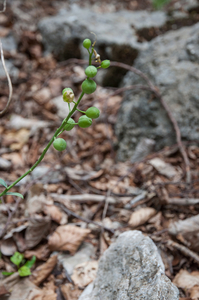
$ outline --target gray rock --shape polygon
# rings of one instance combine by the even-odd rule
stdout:
[[[17,43],[13,35],[11,34],[7,36],[2,38],[1,40],[3,49],[5,52],[5,50],[13,53],[16,53],[17,49]]]
[[[92,291],[88,291],[93,287],[88,286],[86,292],[80,296],[79,300],[135,300],[175,300],[179,299],[178,294],[178,290],[164,274],[164,266],[163,264],[157,248],[151,239],[145,236],[139,231],[129,231],[120,235],[115,243],[108,248],[100,260],[97,276]]]
[[[119,61],[130,64],[132,64],[138,53],[142,49],[146,49],[148,44],[147,42],[140,43],[136,32],[147,27],[146,29],[162,27],[166,22],[166,14],[160,11],[152,12],[152,13],[145,11],[136,11],[136,12],[124,10],[116,12],[98,13],[87,8],[81,8],[74,4],[75,5],[71,5],[71,10],[64,10],[63,8],[57,16],[49,17],[42,20],[38,23],[38,28],[41,33],[44,45],[47,53],[51,52],[61,60],[71,58],[81,58],[88,59],[88,55],[87,50],[82,47],[82,42],[85,38],[89,38],[93,41],[98,40],[95,47],[103,59],[109,59]],[[109,85],[116,86],[120,78],[125,73],[121,68],[120,72],[114,72],[114,68],[112,72],[108,70],[104,71],[105,75],[103,78],[98,77],[99,82],[105,85]],[[91,31],[95,33],[96,37],[91,33]]]
[[[72,275],[74,268],[79,264],[92,260],[95,255],[95,249],[93,245],[89,243],[84,242],[74,256],[69,255],[69,254],[62,253],[58,254],[58,259],[59,261],[63,266],[66,271],[69,275]]]
[[[19,72],[18,68],[16,68],[12,62],[13,61],[7,60],[5,60],[5,62],[6,68],[8,72],[11,77],[17,78],[19,74]],[[0,78],[6,78],[6,74],[4,69],[2,63],[0,63]]]
[[[173,114],[179,125],[183,140],[199,140],[199,133],[198,129],[199,125],[199,62],[199,23],[191,27],[186,27],[175,31],[171,31],[162,36],[159,36],[149,43],[149,48],[145,51],[141,52],[135,63],[135,67],[148,75],[150,79],[160,90],[164,99],[169,106]],[[159,150],[165,146],[174,144],[176,141],[175,132],[165,111],[160,104],[159,100],[151,99],[151,93],[143,91],[136,92],[134,91],[129,91],[125,93],[124,100],[118,115],[118,121],[116,124],[116,133],[118,137],[119,143],[118,159],[123,160],[133,157],[136,147],[142,138],[154,139],[156,143],[155,150]],[[137,76],[129,72],[124,79],[124,86],[143,83],[145,82]]]
[[[116,55],[122,55],[121,50],[128,46],[129,48],[129,52],[124,54],[132,55],[130,49],[135,50],[146,48],[147,44],[145,43],[142,44],[137,41],[136,31],[145,28],[159,27],[164,25],[166,21],[166,13],[158,11],[150,13],[146,11],[138,11],[136,12],[124,10],[113,13],[98,13],[86,8],[81,8],[74,4],[69,11],[62,9],[59,14],[60,15],[46,18],[40,21],[38,27],[42,35],[44,45],[45,45],[47,52],[53,52],[61,59],[73,57],[84,57],[87,52],[84,48],[80,46],[81,42],[86,38],[96,39],[91,32],[95,32],[97,41],[96,47],[104,52],[104,50],[111,60]],[[120,47],[115,50],[114,48],[118,46]]]

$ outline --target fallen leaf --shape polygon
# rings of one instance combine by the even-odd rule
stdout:
[[[9,239],[3,239],[1,243],[1,253],[6,256],[12,256],[17,250],[16,244],[15,244],[13,239],[11,238],[7,238]]]
[[[132,213],[130,219],[128,223],[130,226],[134,228],[139,226],[145,223],[151,218],[157,214],[157,212],[154,208],[148,207],[144,207]]]
[[[84,229],[76,226],[68,225],[62,225],[64,226],[59,226],[53,234],[49,237],[48,244],[50,249],[56,251],[68,251],[72,254],[74,254],[82,242],[90,232],[90,230],[88,229]]]
[[[190,298],[193,300],[198,300],[199,298],[199,286],[195,286],[191,289],[190,294]]]
[[[51,273],[57,263],[57,255],[54,255],[48,259],[47,262],[41,265],[35,269],[32,273],[32,274],[29,279],[30,279],[31,283],[32,282],[37,286],[39,286]]]
[[[175,277],[173,281],[174,284],[178,287],[184,289],[190,289],[194,287],[195,285],[199,286],[199,272],[197,271],[193,271],[195,272],[189,273],[188,271],[181,269],[180,271]]]
[[[9,300],[31,300],[39,299],[40,298],[36,298],[42,294],[42,290],[40,289],[31,282],[26,278],[22,279],[21,279],[10,288],[11,294],[9,297]],[[12,275],[8,277],[10,277],[19,273],[16,273]]]
[[[30,219],[28,228],[26,230],[25,235],[25,239],[27,248],[31,249],[32,248],[39,244],[39,243],[42,239],[42,238],[46,236],[49,230],[50,226],[50,219],[48,216],[44,217],[41,217],[40,215],[36,215]]]
[[[3,295],[9,294],[9,291],[5,289],[5,287],[1,285],[0,286],[0,296]]]
[[[37,260],[42,260],[46,261],[50,254],[50,250],[47,244],[43,245],[42,245],[33,250],[29,250],[25,251],[24,255],[26,259],[30,259],[33,257],[31,256],[36,256]]]
[[[76,266],[71,277],[74,283],[80,287],[80,288],[84,288],[94,280],[95,280],[97,272],[98,266],[98,262],[96,261],[87,261],[89,262],[85,262]]]
[[[162,160],[159,158],[155,158],[153,159],[148,161],[148,163],[154,167],[159,173],[169,178],[171,178],[177,175],[177,172],[175,168],[170,164],[166,163]]]
[[[183,238],[186,242],[186,243],[189,247],[191,249],[198,252],[199,250],[199,213],[198,215],[188,218],[184,220],[180,220],[176,222],[171,223],[169,226],[169,233],[174,236],[176,236],[179,240],[179,237]]]
[[[53,205],[45,205],[43,209],[44,213],[50,216],[52,220],[56,222],[61,225],[63,225],[67,224],[68,220],[68,216],[60,210],[57,206]]]
[[[69,300],[78,300],[79,296],[81,295],[82,291],[80,291],[78,287],[73,285],[73,284],[68,283],[70,284],[62,285],[61,287],[61,291],[64,297],[64,299]]]

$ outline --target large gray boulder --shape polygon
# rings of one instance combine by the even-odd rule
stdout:
[[[157,248],[151,239],[145,236],[139,231],[127,231],[120,235],[115,243],[110,246],[105,252],[100,260],[97,277],[93,285],[87,287],[87,288],[80,297],[79,300],[153,300],[178,300],[178,290],[164,274],[164,266],[163,264]]]
[[[146,51],[142,51],[136,60],[134,66],[146,74],[150,79],[160,90],[164,99],[169,106],[173,115],[176,119],[180,128],[183,140],[199,140],[199,41],[199,23],[191,27],[186,27],[175,31],[171,31],[162,36],[159,36],[149,43],[149,47]],[[116,133],[118,137],[119,143],[118,159],[123,160],[132,158],[137,144],[145,137],[156,141],[155,150],[159,150],[165,146],[176,143],[175,132],[166,113],[157,99],[151,97],[151,93],[142,91],[138,92],[132,91],[127,91],[124,96],[124,100],[118,115],[118,121],[116,125]],[[130,72],[125,76],[123,86],[144,83],[142,79]]]
[[[133,11],[124,10],[112,13],[98,13],[89,9],[80,7],[74,4],[72,5],[70,10],[62,9],[57,16],[45,18],[39,22],[38,27],[42,35],[43,42],[45,46],[46,51],[50,52],[54,52],[56,56],[62,59],[78,56],[84,56],[87,51],[84,52],[81,43],[85,38],[90,38],[95,41],[95,37],[91,32],[95,33],[97,41],[96,47],[98,47],[103,53],[105,50],[112,60],[114,55],[119,55],[112,47],[120,46],[127,47],[130,47],[127,55],[132,56],[130,49],[136,51],[147,47],[147,43],[139,43],[136,31],[145,28],[157,28],[163,26],[166,22],[166,13],[158,11],[154,12],[140,11],[133,12]]]
[[[82,41],[86,38],[90,38],[93,42],[96,38],[97,42],[95,48],[101,56],[102,59],[107,59],[121,61],[125,63],[132,64],[140,50],[147,48],[148,42],[140,43],[137,32],[144,29],[158,28],[166,24],[167,18],[165,12],[158,11],[154,12],[140,11],[132,12],[134,11],[123,10],[116,12],[99,13],[87,8],[78,7],[76,4],[72,5],[70,10],[62,9],[58,15],[41,20],[38,25],[38,28],[42,36],[42,40],[45,47],[46,52],[52,52],[58,59],[62,60],[70,58],[81,58],[88,59],[88,54],[82,45]],[[117,86],[124,74],[124,70],[120,69],[120,72],[109,69],[99,73],[104,75],[97,79],[99,84]],[[90,32],[94,32],[96,36],[95,36]]]

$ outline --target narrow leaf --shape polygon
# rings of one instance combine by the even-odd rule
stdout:
[[[2,275],[7,276],[9,276],[13,274],[15,272],[8,272],[4,271],[3,270]]]
[[[15,196],[20,197],[23,199],[24,198],[22,194],[15,192],[8,192],[4,195],[11,195]]]
[[[0,179],[0,185],[2,185],[7,188],[7,185],[5,181],[1,178]]]
[[[22,277],[23,277],[31,275],[31,273],[30,268],[29,268],[26,266],[22,266],[18,271],[18,272],[21,278]]]
[[[31,260],[27,261],[24,266],[29,267],[27,268],[31,268],[34,264],[36,260],[36,256],[33,256]]]

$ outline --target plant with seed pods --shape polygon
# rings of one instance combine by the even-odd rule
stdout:
[[[89,66],[85,70],[85,74],[87,77],[82,83],[81,87],[82,91],[77,101],[74,101],[75,96],[73,91],[71,88],[67,87],[62,91],[63,101],[68,103],[69,111],[68,115],[63,121],[60,127],[56,131],[39,158],[35,164],[25,173],[9,186],[7,184],[4,180],[0,178],[0,185],[5,187],[4,192],[0,193],[0,197],[7,195],[12,195],[17,196],[23,198],[23,196],[19,193],[7,192],[21,180],[33,171],[37,167],[44,157],[46,153],[52,144],[54,148],[58,151],[63,151],[66,149],[67,145],[66,141],[58,136],[65,131],[69,131],[73,129],[75,125],[77,125],[82,128],[86,128],[92,125],[92,119],[95,119],[99,117],[100,113],[99,109],[95,107],[91,107],[84,111],[79,110],[78,106],[84,95],[85,94],[91,94],[95,92],[97,86],[95,81],[91,78],[95,77],[97,73],[99,68],[108,68],[110,65],[110,61],[108,60],[101,61],[100,56],[94,48],[95,42],[92,44],[90,39],[85,39],[83,42],[83,47],[88,50],[89,58]],[[79,119],[77,123],[72,119],[72,115],[77,111],[81,112],[83,115]],[[98,67],[92,66],[92,59],[99,63]],[[75,104],[71,110],[71,103]]]

